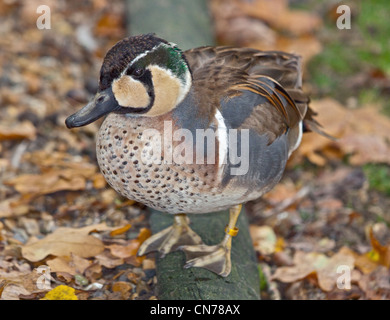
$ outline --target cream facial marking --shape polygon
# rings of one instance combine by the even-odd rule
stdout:
[[[113,80],[112,90],[116,99],[121,107],[133,107],[135,108],[140,107],[147,107],[150,102],[150,98],[146,89],[144,85],[140,81],[136,80],[131,77],[126,75],[122,75],[118,80]]]
[[[155,97],[153,107],[144,115],[149,116],[156,116],[164,114],[168,112],[174,108],[178,103],[178,99],[181,89],[181,84],[179,80],[169,71],[155,65],[149,67],[150,72],[151,71],[154,90]]]

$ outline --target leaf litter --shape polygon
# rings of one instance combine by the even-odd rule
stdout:
[[[137,248],[149,235],[146,210],[140,205],[120,197],[109,188],[97,168],[94,151],[94,135],[99,123],[69,132],[63,124],[66,116],[80,108],[96,91],[100,61],[109,47],[125,35],[123,1],[91,0],[86,4],[71,0],[60,6],[51,0],[49,5],[56,9],[56,35],[28,27],[29,20],[34,25],[36,18],[35,9],[39,1],[26,2],[4,2],[0,7],[3,29],[0,44],[5,49],[0,56],[0,102],[2,107],[0,121],[0,299],[155,299],[156,276],[154,257],[136,257]],[[316,98],[311,104],[326,132],[338,138],[335,142],[312,133],[304,135],[302,144],[290,161],[283,181],[260,200],[247,204],[253,241],[266,284],[261,296],[267,299],[390,299],[389,271],[390,243],[388,234],[390,200],[381,193],[370,188],[362,166],[374,163],[389,164],[390,123],[377,106],[367,105],[362,108],[348,108],[332,98]],[[280,50],[302,54],[304,63],[324,49],[317,35],[325,23],[321,14],[291,8],[286,0],[267,1],[211,0],[210,5],[215,22],[217,39],[222,44],[254,47],[263,50]],[[340,265],[350,272],[350,289],[339,289],[345,284]],[[27,30],[18,42],[13,41],[20,26]],[[43,288],[36,286],[44,274],[50,285]],[[96,13],[90,18],[90,4]],[[380,69],[376,74],[386,77]],[[79,21],[89,21],[87,26]]]

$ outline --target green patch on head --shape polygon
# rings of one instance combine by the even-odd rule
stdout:
[[[186,61],[182,52],[176,45],[172,45],[172,44],[169,46],[164,44],[163,46],[165,46],[167,51],[168,51],[169,57],[167,67],[183,81],[185,81],[185,78],[188,71],[188,66]]]

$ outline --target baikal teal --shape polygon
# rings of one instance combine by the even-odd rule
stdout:
[[[113,46],[105,56],[100,74],[99,90],[94,98],[83,108],[66,119],[67,128],[81,127],[106,116],[97,136],[96,154],[101,171],[110,186],[123,196],[160,211],[174,215],[174,224],[146,240],[139,249],[140,256],[157,250],[163,256],[175,250],[182,250],[186,256],[185,268],[201,267],[225,277],[231,272],[231,239],[239,233],[236,224],[242,204],[260,197],[274,187],[282,177],[287,160],[300,144],[303,132],[311,130],[324,134],[314,119],[315,113],[309,108],[309,99],[302,90],[302,70],[300,57],[293,54],[273,51],[266,52],[248,48],[220,47],[203,47],[182,51],[174,44],[150,34],[125,38]],[[168,161],[165,154],[155,154],[155,147],[159,143],[154,136],[165,137],[164,126],[167,122],[172,124],[172,130],[188,133],[195,137],[197,130],[214,130],[212,148],[203,148],[202,162],[192,161]],[[230,213],[223,240],[216,245],[206,245],[191,228],[186,214],[200,214],[228,209]],[[237,138],[234,144],[235,150],[241,150],[241,144],[247,143],[248,153],[245,157],[247,169],[237,174],[237,164],[232,157],[230,130],[248,133],[248,139]],[[195,150],[198,144],[196,139],[187,139],[185,149]],[[175,149],[182,141],[178,139],[172,142],[171,150]],[[143,133],[153,128],[158,134],[149,136]],[[213,154],[214,161],[207,162],[209,152]]]

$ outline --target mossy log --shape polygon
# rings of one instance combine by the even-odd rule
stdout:
[[[243,210],[239,218],[237,225],[239,232],[232,242],[232,251],[231,255],[232,265],[232,272],[225,278],[222,277],[202,268],[194,268],[184,269],[185,257],[182,252],[177,252],[171,253],[162,259],[157,258],[158,297],[163,300],[178,299],[189,299],[216,300],[220,299],[233,300],[254,300],[259,299],[260,291],[259,287],[260,285],[256,260],[249,232],[247,219]],[[224,235],[224,230],[228,220],[229,215],[226,210],[225,212],[220,212],[196,215],[189,215],[191,222],[191,227],[202,239],[206,244],[211,245],[219,243],[222,239]],[[151,221],[152,232],[155,233],[171,225],[174,217],[152,210]]]

